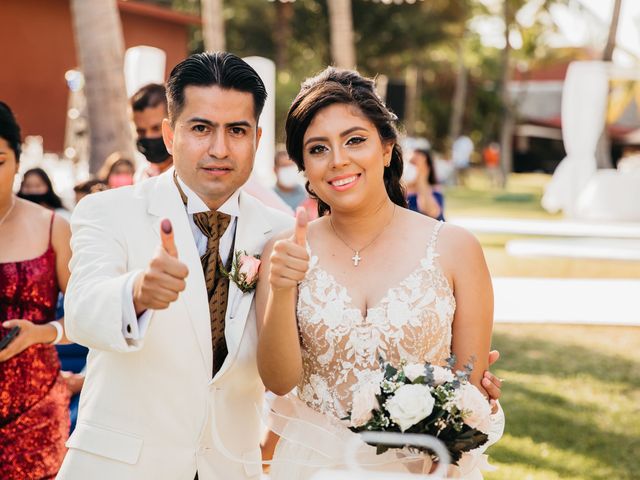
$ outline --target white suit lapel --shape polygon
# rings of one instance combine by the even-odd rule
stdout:
[[[263,205],[257,200],[241,191],[239,199],[240,214],[238,220],[234,250],[231,254],[235,256],[235,252],[243,251],[252,256],[261,254],[268,235],[272,231],[272,227],[265,217]],[[213,380],[216,380],[225,373],[233,362],[238,351],[254,296],[254,291],[244,293],[230,280],[226,315],[225,320],[225,336],[228,348],[227,358]]]
[[[167,218],[171,221],[174,231],[174,236],[179,258],[189,268],[189,274],[186,280],[186,288],[180,295],[178,301],[182,301],[189,314],[190,322],[199,344],[206,370],[212,372],[212,352],[210,319],[207,290],[201,264],[200,259],[183,202],[173,180],[173,167],[170,170],[159,176],[155,188],[150,195],[148,212],[156,218],[152,222],[152,228],[160,239],[160,224],[162,219]]]

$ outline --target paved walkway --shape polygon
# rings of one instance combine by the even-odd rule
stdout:
[[[634,222],[617,222],[613,223],[597,222],[587,222],[571,220],[545,220],[478,217],[455,217],[447,220],[450,222],[461,226],[475,233],[499,233],[519,235],[557,236],[574,237],[621,238],[640,239],[640,223]]]
[[[640,326],[640,279],[569,279],[547,278],[511,278],[499,277],[493,279],[495,302],[495,321],[507,323],[551,323],[609,325],[631,325]]]

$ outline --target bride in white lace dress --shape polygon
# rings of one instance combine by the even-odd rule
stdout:
[[[401,361],[442,363],[454,352],[460,366],[475,358],[471,381],[480,389],[496,396],[487,368],[491,337],[493,309],[492,286],[481,248],[474,237],[458,227],[444,224],[406,209],[400,181],[403,163],[392,114],[374,93],[373,82],[354,73],[330,68],[304,84],[287,117],[287,152],[306,175],[311,193],[319,200],[321,217],[308,225],[300,212],[295,230],[272,240],[265,249],[257,294],[257,314],[259,325],[258,368],[267,388],[281,397],[275,401],[274,429],[282,436],[275,453],[271,474],[273,480],[308,479],[318,468],[339,466],[343,460],[345,445],[353,435],[344,419],[351,410],[354,392],[380,382],[380,357],[397,364]],[[404,468],[393,451],[377,457],[373,447],[363,446],[359,459],[379,470]],[[503,418],[500,411],[495,417],[491,442],[502,433]]]

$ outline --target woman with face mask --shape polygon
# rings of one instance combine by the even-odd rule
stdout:
[[[17,195],[18,197],[32,202],[51,210],[53,210],[67,220],[69,219],[69,213],[64,207],[60,198],[56,193],[53,188],[52,182],[46,172],[41,168],[34,168],[27,170],[24,174],[20,189]]]
[[[97,176],[100,180],[110,188],[115,188],[123,186],[132,185],[134,182],[135,167],[132,161],[119,152],[114,152],[107,157]]]
[[[274,169],[276,176],[276,183],[274,190],[280,197],[287,204],[294,210],[299,206],[308,198],[305,190],[299,182],[299,178],[298,168],[295,163],[291,160],[285,151],[280,151],[275,155],[274,165]]]
[[[415,149],[410,157],[409,162],[405,163],[403,174],[403,181],[406,187],[408,208],[438,220],[444,220],[444,197],[437,179],[430,150],[426,149]]]

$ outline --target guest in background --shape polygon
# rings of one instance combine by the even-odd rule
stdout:
[[[293,211],[305,201],[308,197],[304,188],[300,183],[300,178],[296,164],[292,161],[284,150],[279,150],[276,154],[274,160],[274,169],[276,176],[276,184],[273,189],[280,197],[283,201],[289,205]]]
[[[502,174],[500,168],[500,145],[496,142],[491,142],[482,150],[482,155],[490,185],[493,187],[499,187],[502,183]]]
[[[60,372],[60,364],[54,344],[66,341],[62,321],[55,321],[55,312],[59,291],[66,289],[69,276],[68,264],[71,256],[69,224],[59,215],[49,209],[15,196],[12,192],[13,181],[19,167],[20,147],[20,129],[10,108],[0,101],[0,324],[0,339],[19,329],[18,333],[0,352],[0,479],[51,479],[55,477],[66,451],[64,444],[68,436],[69,426],[69,389]],[[26,189],[25,195],[44,195],[52,190],[47,174],[29,172],[23,185]],[[47,188],[33,189],[38,186],[36,177],[43,181]]]
[[[50,210],[54,210],[58,214],[68,220],[69,218],[69,213],[64,207],[62,201],[54,190],[51,180],[45,171],[41,168],[34,168],[27,170],[24,174],[20,189],[18,193],[18,197],[40,205]]]
[[[453,143],[451,152],[452,160],[455,171],[456,185],[465,185],[467,176],[471,165],[471,158],[474,151],[474,144],[470,137],[461,134]]]
[[[162,120],[168,116],[166,92],[164,85],[152,83],[142,87],[131,97],[131,104],[137,137],[137,149],[146,157],[147,163],[136,172],[135,182],[159,175],[170,168],[173,164],[173,158],[166,149],[162,136]]]
[[[107,157],[97,176],[105,184],[110,188],[115,188],[123,186],[132,185],[134,182],[135,167],[133,161],[126,157],[120,152],[114,152]]]
[[[403,175],[407,193],[407,200],[409,209],[423,214],[438,220],[444,220],[444,197],[437,179],[431,152],[427,149],[415,149],[410,159],[409,164],[405,166],[405,171]]]

